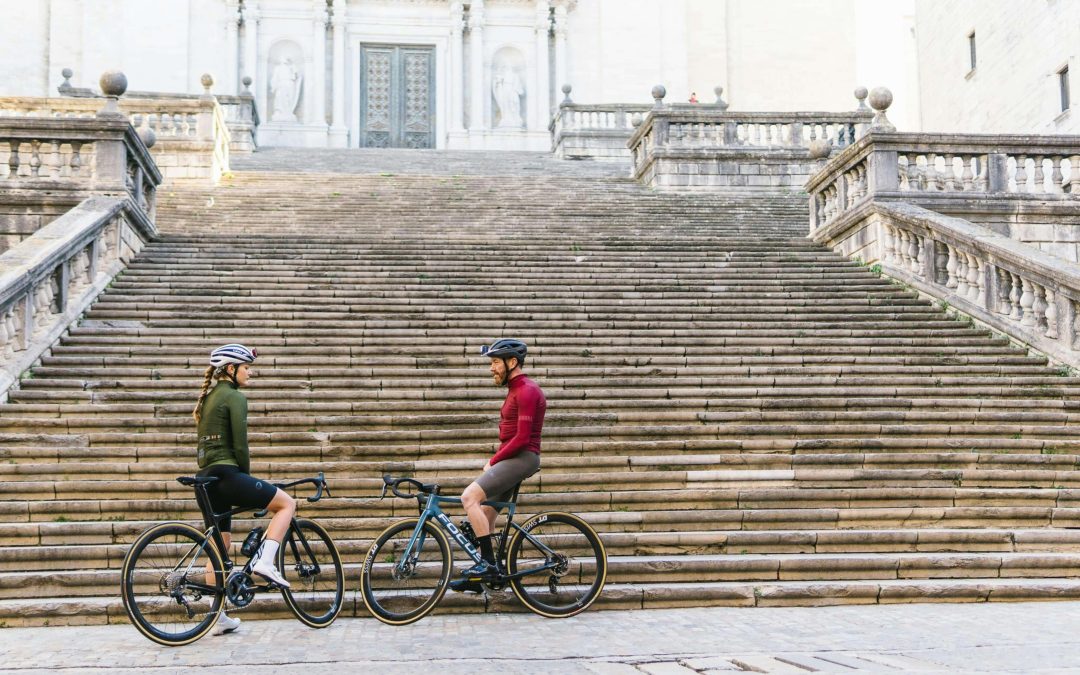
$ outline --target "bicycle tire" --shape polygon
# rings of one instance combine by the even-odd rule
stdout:
[[[308,519],[297,519],[290,527],[278,551],[278,568],[292,586],[281,590],[285,602],[299,621],[313,628],[323,628],[333,623],[343,607],[344,585],[344,573],[339,552],[328,532],[320,525]],[[297,536],[298,530],[302,538]]]
[[[170,522],[154,526],[140,534],[125,556],[121,577],[121,593],[126,613],[133,624],[146,638],[165,646],[180,646],[192,643],[210,631],[218,620],[224,601],[224,575],[222,558],[212,540],[206,538],[203,532],[186,523]],[[212,565],[215,590],[212,594],[196,589],[189,593],[185,590],[189,575],[198,575],[199,583],[205,584],[206,562]]]
[[[453,566],[453,560],[449,542],[444,532],[429,521],[425,523],[422,531],[425,536],[420,543],[420,550],[412,552],[412,559],[403,575],[397,564],[419,522],[417,517],[392,524],[378,536],[371,546],[361,569],[361,590],[366,607],[378,620],[391,625],[405,625],[416,621],[430,613],[445,594]]]
[[[508,572],[512,575],[535,568],[542,568],[558,560],[555,573],[539,572],[510,579],[511,588],[520,601],[533,612],[549,618],[563,618],[576,615],[590,607],[600,595],[606,582],[607,564],[606,551],[597,532],[583,520],[571,513],[551,512],[536,515],[514,530],[507,554]],[[560,584],[563,578],[570,578],[574,584]]]

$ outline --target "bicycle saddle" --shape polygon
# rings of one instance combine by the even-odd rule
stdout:
[[[205,485],[217,481],[219,477],[213,476],[194,477],[182,476],[175,479],[182,485],[190,487],[198,485]]]

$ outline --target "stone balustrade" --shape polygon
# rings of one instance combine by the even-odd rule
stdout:
[[[156,191],[162,177],[144,142],[123,117],[65,118],[0,116],[0,186],[4,193],[0,206],[0,252],[14,246],[57,216],[93,194],[126,197],[152,221],[155,213]]]
[[[1057,258],[982,226],[904,202],[868,201],[856,207],[842,229],[826,225],[814,238],[853,258],[878,267],[882,273],[907,284],[1070,366],[1080,367],[1080,265]]]
[[[826,228],[842,227],[853,211],[866,202],[900,202],[909,203],[985,226],[1002,235],[1031,245],[1039,250],[1073,262],[1080,260],[1080,138],[1071,136],[933,134],[917,134],[873,131],[823,164],[820,171],[807,182],[806,190],[810,195],[810,233]]]
[[[867,109],[847,113],[807,112],[776,113],[770,112],[732,112],[719,106],[685,105],[662,105],[663,87],[657,87],[653,90],[657,101],[628,141],[634,177],[650,187],[688,189],[798,190],[816,168],[811,149],[821,144],[842,148],[852,144],[869,129],[872,113]]]
[[[626,144],[633,133],[635,116],[639,119],[649,111],[650,106],[646,104],[608,104],[588,105],[563,102],[549,125],[552,136],[552,153],[560,159],[589,159],[625,162],[629,160],[630,154]],[[563,88],[569,95],[569,87]]]
[[[0,256],[0,401],[6,400],[7,392],[23,373],[53,345],[111,281],[155,234],[154,224],[145,211],[128,197],[91,197]]]

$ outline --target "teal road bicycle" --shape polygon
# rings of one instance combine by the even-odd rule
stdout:
[[[456,526],[440,506],[461,503],[460,498],[442,496],[438,484],[425,484],[411,478],[383,476],[382,498],[390,490],[397,498],[416,499],[419,515],[393,524],[378,536],[367,553],[361,571],[361,592],[367,607],[376,618],[392,626],[413,623],[433,611],[443,597],[454,572],[451,541],[456,542],[473,562],[481,562],[478,544],[467,520]],[[552,512],[536,514],[521,524],[514,523],[519,484],[508,502],[487,501],[483,503],[507,514],[505,524],[494,540],[499,573],[495,579],[483,583],[487,590],[500,591],[509,586],[522,604],[535,613],[552,618],[573,616],[589,608],[602,592],[607,576],[607,554],[598,534],[582,519],[570,513]]]

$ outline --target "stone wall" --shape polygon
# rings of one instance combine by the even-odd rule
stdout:
[[[1074,1],[1018,2],[1011,0],[917,0],[917,10],[920,98],[925,102],[922,108],[922,130],[936,132],[1005,133],[1079,133],[1080,125],[1078,111],[1061,114],[1057,72],[1068,64],[1074,109],[1080,101],[1080,3]],[[968,35],[974,30],[976,38],[976,69],[970,69]]]

